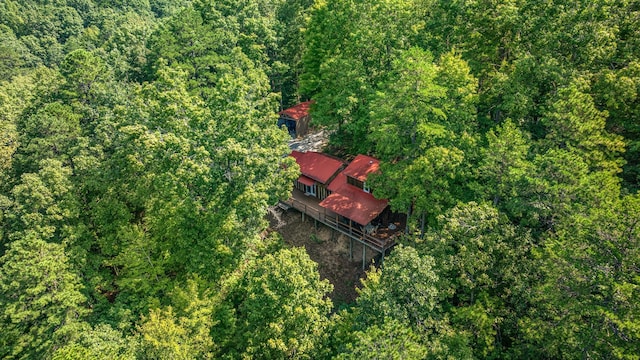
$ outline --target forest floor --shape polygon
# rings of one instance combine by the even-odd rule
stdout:
[[[336,232],[332,239],[332,229],[318,222],[317,229],[314,224],[314,220],[307,217],[302,221],[301,213],[293,209],[285,211],[278,209],[281,222],[279,227],[274,230],[281,234],[286,244],[292,247],[304,247],[312,260],[318,263],[318,270],[322,279],[328,279],[335,289],[329,295],[336,308],[343,304],[353,303],[357,297],[356,286],[360,287],[360,279],[364,277],[365,273],[362,269],[362,246],[354,241],[353,252],[353,261],[349,257],[349,238]],[[368,248],[366,254],[367,268],[369,268],[372,258],[378,253]],[[269,218],[274,229],[277,221],[270,214]]]
[[[329,131],[322,129],[312,128],[306,136],[293,139],[289,140],[289,145],[290,149],[302,152],[313,151],[321,152],[326,147],[330,133]]]

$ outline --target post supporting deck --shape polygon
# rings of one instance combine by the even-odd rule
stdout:
[[[381,253],[380,266],[384,260],[386,250],[390,248],[394,245],[394,240],[388,240],[381,242],[377,241],[363,230],[353,226],[352,220],[347,223],[341,223],[339,214],[327,214],[326,209],[322,212],[312,207],[309,207],[304,203],[293,198],[288,205],[301,212],[303,223],[307,215],[314,219],[314,226],[317,232],[318,222],[329,226],[332,232],[331,237],[333,241],[342,234],[349,238],[349,251],[350,261],[354,261],[354,243],[356,242],[362,246],[362,266],[364,270],[367,264],[366,259],[367,247]]]
[[[353,258],[353,240],[350,236],[349,238],[349,243],[350,241],[349,246],[350,244],[349,253],[350,257],[349,258],[352,262]]]
[[[362,245],[362,250],[363,248],[362,257],[362,266],[363,270],[365,269],[366,259],[366,247],[368,247],[363,244]]]

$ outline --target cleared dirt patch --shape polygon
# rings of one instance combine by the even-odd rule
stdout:
[[[362,269],[362,246],[354,241],[353,250],[353,260],[349,260],[349,238],[337,232],[333,233],[332,229],[320,223],[315,224],[313,219],[306,216],[304,222],[300,213],[293,209],[285,211],[280,211],[280,218],[286,224],[274,230],[281,234],[286,244],[292,247],[304,247],[312,260],[318,263],[318,269],[322,279],[327,279],[335,286],[333,291],[329,296],[337,308],[342,304],[353,302],[357,296],[355,288],[360,285],[360,279],[366,274]],[[377,253],[370,249],[366,249],[367,268]],[[274,219],[270,216],[271,224],[275,225]]]

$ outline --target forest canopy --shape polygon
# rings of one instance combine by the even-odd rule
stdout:
[[[640,348],[640,1],[418,0],[147,0],[125,1],[73,0],[4,0],[0,8],[0,359],[444,359],[499,358],[638,359]],[[289,155],[288,133],[276,126],[278,110],[312,99],[312,124],[332,134],[326,151],[346,158],[363,153],[379,159],[381,172],[370,177],[373,194],[407,217],[407,230],[385,261],[369,269],[354,302],[341,304],[330,301],[331,286],[304,249],[287,246],[266,220],[270,208],[289,196],[300,169]]]

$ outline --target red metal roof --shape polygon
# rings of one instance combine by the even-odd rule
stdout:
[[[290,108],[280,111],[279,114],[290,118],[297,121],[309,115],[309,110],[310,106],[314,101],[306,101],[308,102],[303,102],[296,105]]]
[[[334,180],[327,186],[327,189],[332,192],[336,192],[345,184],[347,184],[347,179],[343,172],[338,173],[338,174]]]
[[[313,186],[315,182],[314,180],[307,177],[303,175],[300,175],[299,179],[298,177],[298,182],[302,183],[303,184],[309,186]]]
[[[375,172],[379,170],[379,160],[369,156],[363,155],[357,155],[355,159],[351,162],[343,172],[346,175],[354,178],[360,181],[365,182],[369,173]]]
[[[358,155],[347,167],[346,169],[339,173],[327,188],[333,193],[322,201],[319,205],[354,221],[362,225],[366,225],[378,216],[388,206],[388,201],[376,199],[372,194],[364,192],[362,189],[347,183],[347,176],[351,176],[363,182],[366,181],[368,173],[379,171],[379,160],[365,155]]]
[[[366,174],[378,170],[379,161],[373,158],[359,154],[354,160],[344,171],[340,172],[327,188],[333,193],[319,204],[319,205],[350,219],[362,225],[365,225],[378,216],[388,205],[388,200],[384,200],[376,199],[372,194],[364,192],[362,189],[347,183],[347,169],[351,169],[356,178],[362,181],[366,180]],[[364,178],[356,177],[360,172],[364,174]],[[351,165],[357,160],[355,168]],[[369,164],[369,160],[374,160],[373,164]]]
[[[375,198],[371,195],[352,185],[344,183],[338,190],[323,200],[319,205],[354,221],[359,224],[364,225],[368,224],[374,219],[388,206],[388,200],[380,200]]]
[[[302,175],[303,175],[325,185],[333,175],[343,167],[344,163],[341,161],[321,153],[313,152],[306,152],[292,151],[291,156],[295,158],[300,167]]]

